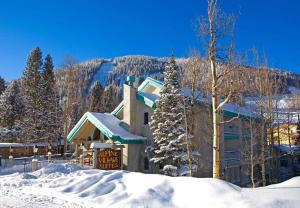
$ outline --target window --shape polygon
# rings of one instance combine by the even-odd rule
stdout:
[[[147,170],[149,169],[149,161],[147,157],[144,157],[144,169]]]
[[[280,166],[283,167],[288,167],[288,159],[286,158],[281,158],[280,161]]]
[[[144,125],[148,125],[149,119],[148,118],[149,114],[150,113],[146,112],[144,114]]]
[[[240,167],[235,167],[234,170],[234,182],[239,182],[240,180]]]

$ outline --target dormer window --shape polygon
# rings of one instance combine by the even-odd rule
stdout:
[[[150,113],[146,112],[144,114],[144,125],[148,125],[149,121],[149,114]]]

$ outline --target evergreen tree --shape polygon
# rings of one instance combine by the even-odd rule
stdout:
[[[5,86],[5,81],[0,75],[0,95],[4,92],[6,85]]]
[[[154,145],[152,148],[153,156],[150,161],[159,164],[165,174],[174,176],[181,175],[186,175],[188,172],[188,163],[187,144],[184,111],[184,97],[181,91],[179,72],[178,66],[176,64],[173,56],[172,56],[168,65],[166,66],[164,74],[164,83],[163,88],[161,91],[161,95],[156,104],[157,106],[152,117],[152,121],[150,123],[150,127],[153,133]]]
[[[88,97],[89,103],[89,111],[94,112],[103,112],[104,109],[102,105],[102,99],[103,91],[104,91],[102,86],[101,85],[99,81],[98,81],[96,82],[95,82],[91,89],[91,90]]]
[[[22,79],[22,92],[24,101],[25,109],[23,123],[23,128],[26,133],[26,141],[36,141],[40,139],[44,132],[42,119],[44,115],[42,111],[42,101],[43,97],[42,94],[41,77],[41,73],[40,71],[42,67],[42,53],[40,48],[34,48],[31,52],[28,58],[27,63]]]
[[[42,78],[43,92],[44,93],[51,96],[48,100],[51,100],[53,95],[56,94],[54,89],[55,87],[55,79],[53,69],[54,69],[53,62],[51,55],[48,54],[45,59],[44,65],[43,68]],[[46,100],[47,98],[43,99]]]
[[[105,88],[102,99],[102,112],[111,112],[114,106],[114,102],[116,94],[115,92],[115,88],[111,85],[110,85],[106,87]]]
[[[8,85],[6,89],[0,97],[0,125],[4,127],[8,127],[10,130],[22,116],[24,107],[22,99],[20,95],[19,85],[18,85],[17,81],[12,81],[12,83]]]
[[[48,141],[60,139],[62,135],[61,129],[62,125],[62,111],[59,105],[59,98],[58,93],[55,87],[55,83],[54,68],[53,64],[52,57],[48,54],[45,59],[43,68],[41,84],[42,100],[42,106],[43,118],[42,118],[44,134],[43,135],[45,141]]]

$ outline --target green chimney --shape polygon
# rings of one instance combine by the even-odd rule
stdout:
[[[131,76],[127,76],[127,79],[128,85],[133,86],[133,84],[135,81],[135,76],[133,75]]]

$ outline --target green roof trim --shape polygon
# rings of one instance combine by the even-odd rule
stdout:
[[[137,100],[141,101],[142,102],[147,106],[153,109],[157,108],[156,107],[156,103],[150,99],[138,93],[136,95]]]
[[[246,120],[253,119],[255,120],[253,121],[259,122],[262,120],[258,117],[253,115],[254,116],[242,115],[244,114],[239,114],[235,112],[228,111],[223,109],[223,112],[224,116],[230,117],[231,118],[235,117],[239,116],[238,117]]]
[[[120,113],[124,106],[124,100],[122,100],[118,106],[110,113],[115,116],[116,116]]]
[[[138,88],[138,91],[142,91],[149,85],[153,86],[157,88],[162,89],[163,87],[163,83],[150,77],[147,77],[145,81],[143,82],[142,83]]]
[[[150,77],[147,77],[138,88],[137,92],[138,91],[139,92],[143,91],[146,87],[150,85],[151,86],[161,89],[163,88],[163,83]],[[140,95],[137,93],[136,97],[138,98],[136,99],[144,103],[151,108],[154,109],[156,108],[155,102],[154,102],[148,98],[144,97],[145,96]],[[111,114],[116,116],[120,113],[124,106],[124,99],[111,113]]]
[[[150,85],[159,89],[162,89],[163,87],[163,82],[156,80],[150,77],[147,77],[138,88],[137,96],[136,95],[137,99],[138,100],[144,103],[151,108],[154,109],[156,108],[155,102],[139,94],[138,93],[139,92],[143,92],[146,87]],[[260,122],[261,120],[260,118],[254,115],[252,116],[244,115],[241,113],[232,112],[227,110],[224,110],[223,108],[222,112],[224,113],[224,116],[230,117],[230,118],[239,116],[240,117],[238,118],[250,120],[248,119],[253,119],[257,122]],[[119,112],[123,109],[124,105],[124,101],[122,101],[114,110],[111,114],[117,116]],[[205,105],[207,104],[202,101],[197,100],[196,104],[197,103],[199,105]],[[210,106],[211,108],[211,104],[209,104]]]
[[[240,138],[239,134],[235,131],[229,130],[231,131],[224,131],[224,138],[225,140],[240,139]]]
[[[229,136],[225,135],[224,134],[224,139],[227,140],[232,140],[239,139],[239,136],[227,135]]]
[[[121,137],[122,136],[115,135],[104,125],[95,118],[91,113],[88,112],[83,115],[83,116],[71,131],[67,137],[67,142],[69,143],[72,141],[76,134],[85,123],[85,122],[89,121],[103,134],[110,139],[116,141],[120,142],[122,144],[142,144],[145,142],[142,140],[126,140]]]
[[[71,141],[75,136],[80,129],[87,120],[86,112],[82,118],[81,118],[70,132],[67,137],[67,142],[70,143]]]

